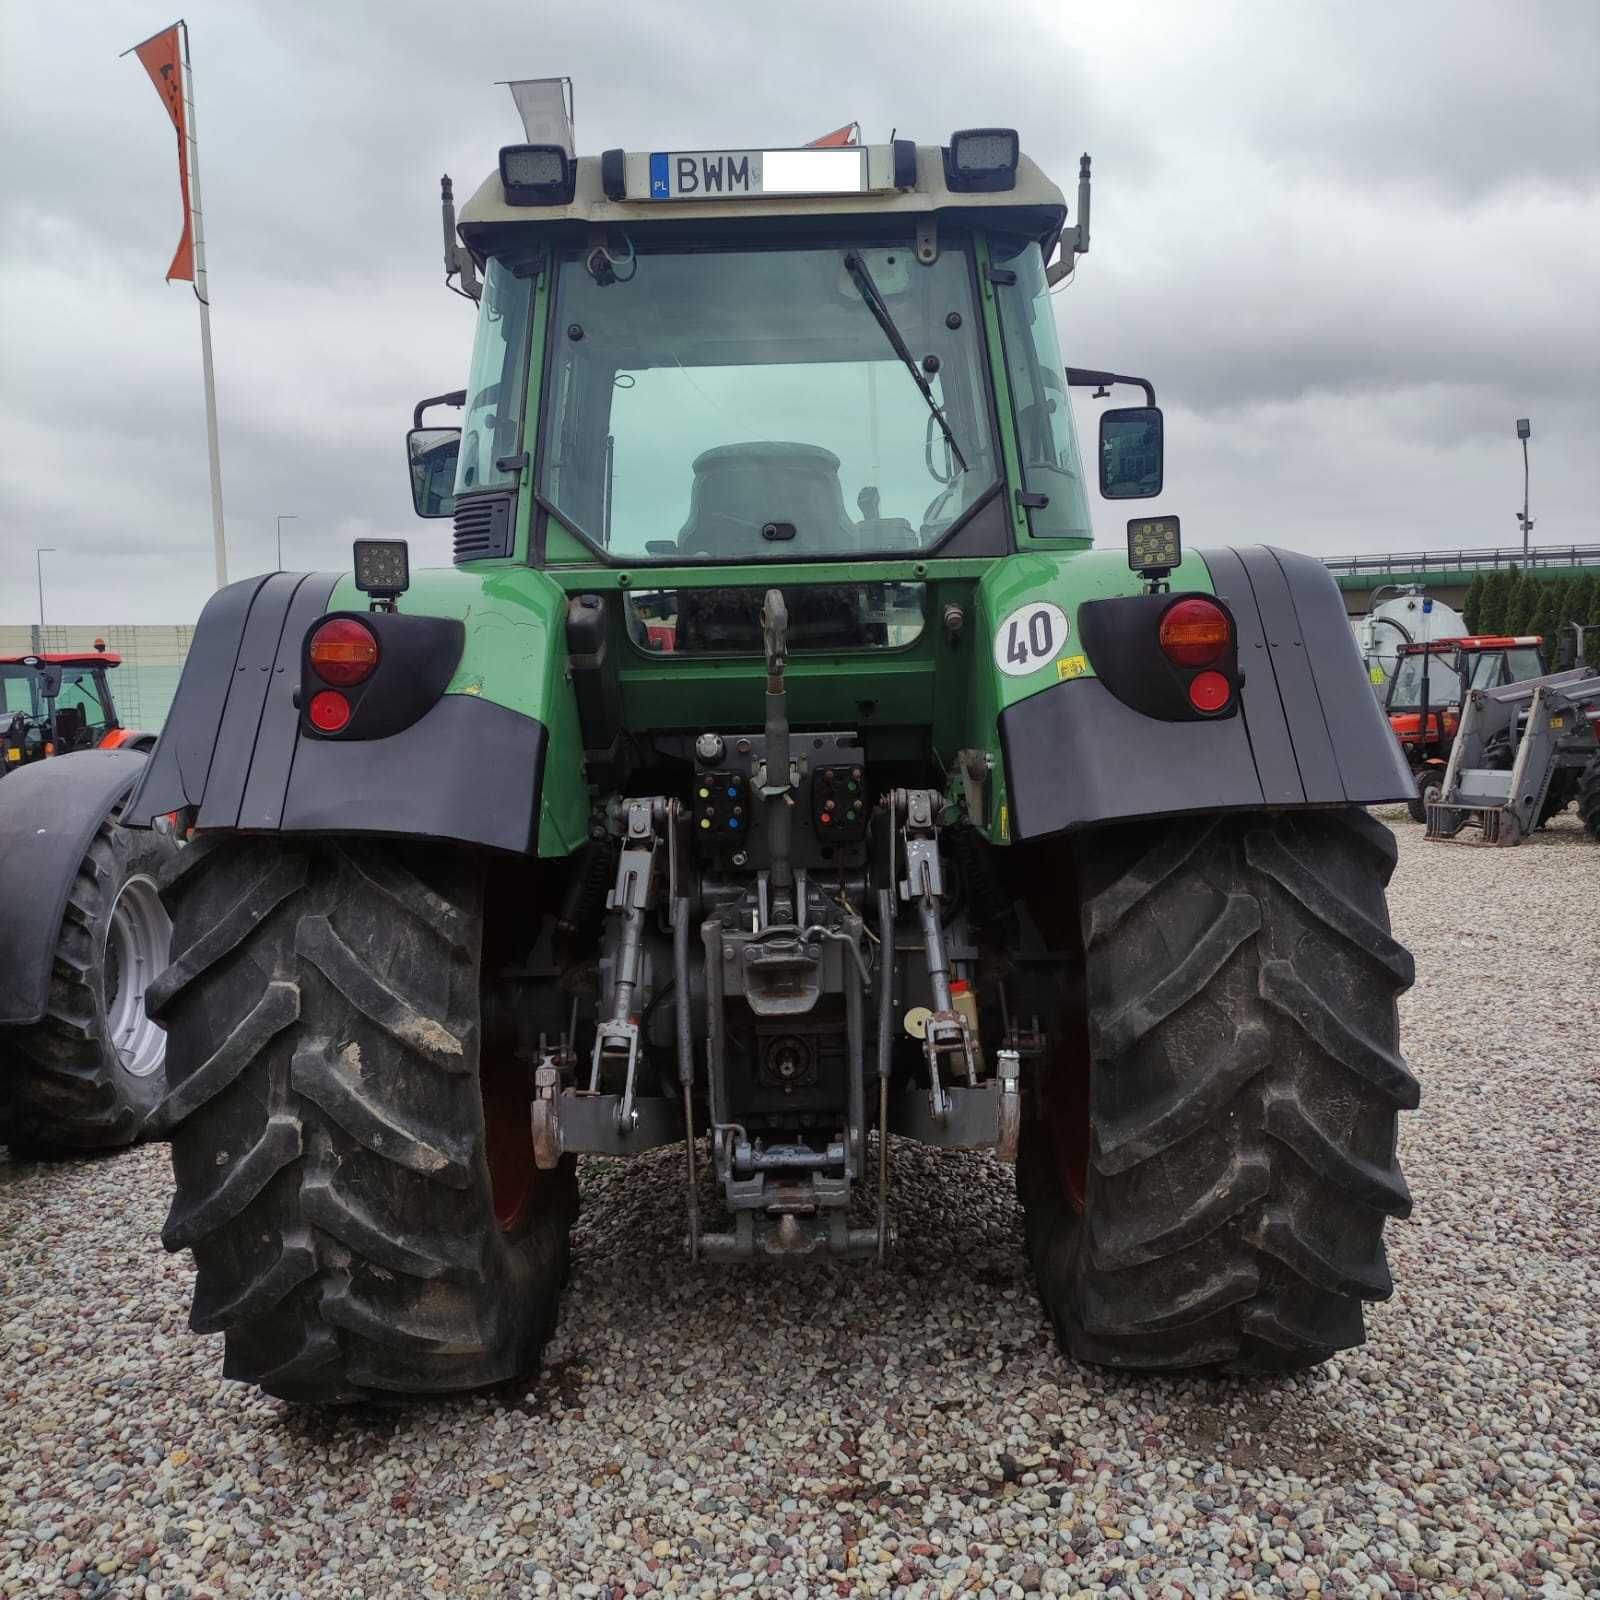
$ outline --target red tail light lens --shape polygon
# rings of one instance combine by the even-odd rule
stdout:
[[[309,719],[314,727],[325,733],[335,733],[343,729],[350,721],[351,709],[348,699],[341,693],[331,690],[323,690],[312,696],[307,709]]]
[[[318,627],[311,637],[308,649],[310,665],[325,682],[341,686],[352,686],[363,682],[377,665],[379,654],[377,638],[369,628],[353,618],[336,618]]]
[[[1201,599],[1184,599],[1173,604],[1163,615],[1159,629],[1159,643],[1164,654],[1176,665],[1190,668],[1210,666],[1220,658],[1231,642],[1231,624],[1225,612],[1212,602]]]
[[[1191,681],[1188,690],[1191,703],[1197,710],[1208,713],[1220,710],[1227,705],[1233,689],[1224,673],[1213,670],[1199,672]]]

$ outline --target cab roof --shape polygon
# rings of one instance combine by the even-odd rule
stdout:
[[[1009,211],[1014,229],[1040,241],[1048,259],[1066,220],[1067,206],[1062,192],[1025,153],[1019,153],[1012,189],[988,191],[952,190],[947,185],[944,147],[918,145],[915,187],[903,189],[880,187],[866,192],[818,195],[723,196],[710,200],[609,199],[603,189],[600,157],[577,157],[573,199],[567,204],[508,204],[498,169],[485,180],[460,211],[460,237],[480,256],[490,250],[496,229],[515,225],[577,223],[600,227],[632,227],[661,223],[704,222],[736,227],[743,220],[854,218],[881,216],[914,217],[942,213],[993,213],[997,226]],[[874,171],[880,170],[887,146],[862,146]]]

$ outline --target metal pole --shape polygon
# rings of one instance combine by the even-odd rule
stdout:
[[[1522,520],[1524,566],[1526,566],[1529,554],[1530,523],[1529,518],[1529,476],[1528,443],[1527,437],[1523,437],[1521,441],[1524,460],[1524,503]]]
[[[42,553],[56,553],[56,547],[36,547],[36,569],[38,588],[39,614],[40,620],[40,653],[44,650],[44,640],[45,620],[42,579]]]
[[[283,571],[281,536],[281,524],[283,520],[297,520],[297,514],[277,514],[276,520],[277,530],[276,536],[277,540],[277,571]]]
[[[218,589],[228,583],[210,319],[209,294],[203,231],[203,215],[198,168],[195,110],[187,24],[183,22],[187,150],[192,215],[195,277],[193,287],[199,305],[207,429],[216,581]]]

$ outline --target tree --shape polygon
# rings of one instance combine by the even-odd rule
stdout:
[[[1505,623],[1510,588],[1517,570],[1513,567],[1507,571],[1495,570],[1486,581],[1484,600],[1477,630],[1485,635],[1503,634],[1506,630]]]
[[[1475,573],[1470,585],[1463,608],[1463,614],[1469,635],[1480,632],[1479,623],[1485,601],[1487,582],[1486,574],[1481,570]]]
[[[1593,573],[1586,573],[1573,581],[1568,606],[1568,620],[1582,624],[1590,623],[1600,601],[1600,577]],[[1587,653],[1592,657],[1600,650],[1600,640],[1596,640],[1596,647]]]
[[[1551,671],[1557,670],[1563,644],[1564,596],[1563,592],[1568,585],[1563,581],[1541,583],[1537,603],[1527,630],[1544,638],[1544,660]]]
[[[1531,632],[1533,619],[1539,605],[1541,585],[1539,580],[1530,572],[1521,576],[1516,582],[1507,605],[1505,632],[1514,636]]]

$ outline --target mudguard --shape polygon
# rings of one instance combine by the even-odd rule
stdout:
[[[1159,721],[1127,706],[1090,672],[1052,685],[1001,708],[998,718],[1013,841],[1035,839],[1112,821],[1207,811],[1379,804],[1414,799],[1415,789],[1408,767],[1366,679],[1337,585],[1323,564],[1308,556],[1268,546],[1200,552],[1215,593],[1233,611],[1243,683],[1238,716],[1206,721]]]
[[[47,1005],[52,961],[70,888],[94,835],[112,808],[127,795],[148,766],[148,757],[139,751],[115,749],[75,752],[26,765],[0,780],[0,1025],[31,1024],[43,1017]]]
[[[298,707],[302,648],[308,629],[324,612],[362,605],[359,594],[336,600],[340,574],[278,573],[229,585],[214,595],[202,613],[163,735],[123,819],[131,826],[148,826],[156,815],[192,809],[196,830],[376,834],[450,840],[528,855],[540,847],[542,792],[548,740],[546,721],[500,701],[483,661],[504,666],[502,681],[526,681],[536,696],[549,684],[553,627],[523,629],[521,654],[509,661],[484,635],[511,631],[484,595],[484,581],[463,573],[422,574],[408,599],[420,615],[469,615],[467,653],[445,692],[410,725],[384,738],[330,739],[306,734]],[[537,594],[520,602],[524,613],[544,600]],[[547,609],[565,615],[559,594]],[[558,826],[555,849],[566,840]]]

